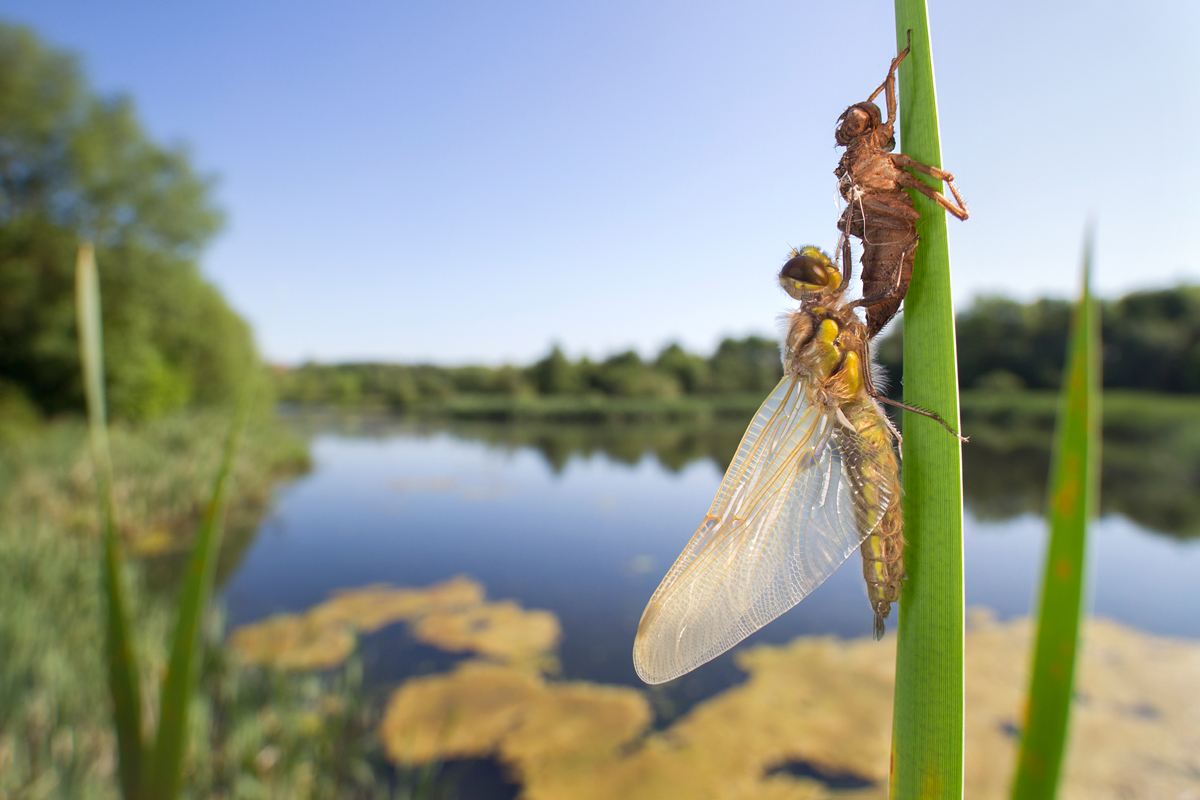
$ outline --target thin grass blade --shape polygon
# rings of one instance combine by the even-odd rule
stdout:
[[[1092,238],[1089,232],[1085,242],[1082,292],[1073,312],[1065,378],[1060,400],[1047,512],[1050,529],[1039,604],[1038,626],[1021,744],[1011,796],[1025,800],[1052,799],[1056,793],[1066,741],[1083,599],[1087,525],[1098,507],[1101,405],[1099,313],[1089,288],[1091,266]]]
[[[144,796],[156,800],[172,800],[179,795],[185,753],[190,701],[194,691],[203,650],[202,626],[211,593],[224,525],[224,515],[232,480],[232,468],[251,402],[249,389],[239,407],[227,438],[212,494],[190,555],[181,596],[168,667],[161,690],[160,715],[157,737],[146,772],[143,788]]]
[[[126,800],[138,797],[143,758],[141,703],[134,634],[128,611],[128,600],[123,582],[124,562],[121,544],[117,532],[111,461],[107,434],[100,290],[93,246],[83,242],[78,251],[76,270],[77,322],[91,445],[103,531],[102,582],[107,599],[106,636],[106,656],[118,747],[120,785]]]
[[[962,798],[963,781],[963,628],[964,624],[961,454],[959,441],[930,419],[905,413],[903,473],[907,579],[900,598],[890,784],[891,798]],[[943,209],[917,192],[909,192],[921,217],[912,281],[904,304],[904,402],[937,412],[957,430],[959,426],[958,382],[946,219]],[[899,69],[900,141],[905,155],[938,167],[941,161],[929,26],[923,0],[895,0],[898,51],[906,46],[911,29],[911,52]]]

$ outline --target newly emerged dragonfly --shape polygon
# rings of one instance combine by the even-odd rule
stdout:
[[[869,384],[868,330],[844,296],[847,287],[840,270],[816,247],[793,252],[778,276],[783,288],[801,304],[791,316],[783,346],[784,377],[756,413],[702,523],[651,598],[639,624],[633,652],[635,668],[645,683],[661,683],[679,676],[716,657],[792,607],[828,578],[859,547],[878,638],[903,580],[903,540],[898,461],[892,444],[896,434]]]

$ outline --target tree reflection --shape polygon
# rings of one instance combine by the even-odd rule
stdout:
[[[1200,417],[1195,399],[1106,392],[1103,454],[1101,512],[1121,514],[1154,532],[1180,539],[1200,538]],[[651,457],[666,471],[676,474],[692,463],[709,461],[723,472],[732,460],[748,421],[732,413],[694,421],[605,423],[414,421],[391,417],[338,415],[331,420],[343,435],[366,436],[448,434],[510,451],[529,449],[537,451],[555,473],[562,473],[573,459],[603,458],[633,466]],[[1016,397],[964,395],[962,426],[971,439],[962,449],[965,506],[978,518],[997,521],[1044,510],[1056,401],[1054,394],[1025,392]],[[302,428],[329,428],[330,417],[307,416],[292,420]]]
[[[448,428],[454,435],[508,449],[533,448],[557,474],[574,458],[587,459],[600,456],[622,464],[634,465],[649,457],[674,474],[695,462],[710,461],[723,471],[731,461],[745,429],[741,423],[716,422],[703,425],[637,425],[487,424],[455,425]],[[1178,435],[1151,425],[1135,430],[1121,424],[1106,425],[1103,459],[1101,513],[1118,513],[1155,532],[1182,539],[1200,536],[1200,463],[1182,450]],[[973,437],[963,448],[963,484],[965,505],[977,518],[998,521],[1029,513],[1043,513],[1052,441],[1049,419],[1002,427],[986,420],[964,416],[964,427]]]

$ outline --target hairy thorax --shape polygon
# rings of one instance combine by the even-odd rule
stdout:
[[[819,300],[802,308],[790,315],[784,350],[784,368],[789,377],[811,383],[816,401],[827,408],[840,407],[854,401],[864,403],[867,391],[863,377],[867,365],[862,360],[866,351],[867,329],[851,309],[820,304]]]

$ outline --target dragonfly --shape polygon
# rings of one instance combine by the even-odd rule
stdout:
[[[652,596],[639,623],[632,656],[640,679],[652,685],[672,680],[718,656],[801,601],[860,548],[877,639],[904,580],[899,464],[894,446],[901,438],[886,416],[870,383],[869,330],[845,296],[849,279],[821,249],[809,246],[793,251],[779,273],[779,283],[801,306],[790,314],[782,347],[784,376],[753,417],[705,518]]]

